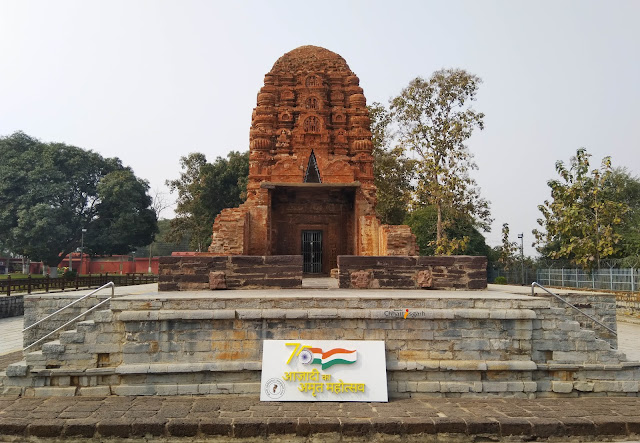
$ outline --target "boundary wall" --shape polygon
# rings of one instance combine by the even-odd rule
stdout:
[[[24,314],[24,295],[10,296],[0,296],[0,318],[6,318],[11,317],[20,316]]]

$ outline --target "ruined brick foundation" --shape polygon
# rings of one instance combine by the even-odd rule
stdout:
[[[364,289],[428,289],[471,290],[486,289],[487,285],[486,269],[487,257],[457,256],[435,257],[401,256],[337,256],[339,288]],[[301,288],[303,273],[302,256],[297,255],[275,256],[195,256],[160,257],[160,262],[159,291],[276,288]]]
[[[302,284],[302,257],[298,255],[290,256],[203,256],[190,256],[160,257],[159,291],[175,291],[221,289],[242,289],[265,288],[273,289],[284,288],[300,288]]]

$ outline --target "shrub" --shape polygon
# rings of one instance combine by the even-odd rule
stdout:
[[[60,273],[62,277],[67,280],[75,280],[75,279],[77,275],[77,271],[73,270],[69,270],[68,266],[61,269],[59,267],[58,271],[60,276]]]
[[[503,285],[507,284],[507,280],[506,277],[502,276],[495,277],[494,284],[499,284]]]

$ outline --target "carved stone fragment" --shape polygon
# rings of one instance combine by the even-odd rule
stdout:
[[[356,271],[351,273],[351,287],[358,289],[365,289],[369,288],[373,279],[373,275],[372,271],[362,270]]]
[[[417,282],[418,287],[423,288],[432,288],[433,284],[433,278],[432,273],[430,269],[425,269],[427,270],[422,270],[418,272],[416,280]]]
[[[225,273],[220,271],[213,271],[209,273],[209,289],[214,290],[227,289]]]

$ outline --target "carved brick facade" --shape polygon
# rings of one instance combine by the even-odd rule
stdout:
[[[341,56],[323,48],[304,45],[282,56],[265,77],[264,85],[258,94],[250,131],[250,167],[247,200],[239,208],[224,209],[215,220],[209,252],[215,255],[294,255],[303,253],[305,233],[317,233],[321,243],[321,267],[313,271],[325,273],[336,267],[338,255],[416,255],[415,238],[408,227],[381,225],[375,215],[376,191],[374,183],[370,121],[365,98],[358,79]],[[320,251],[311,251],[316,258]]]

